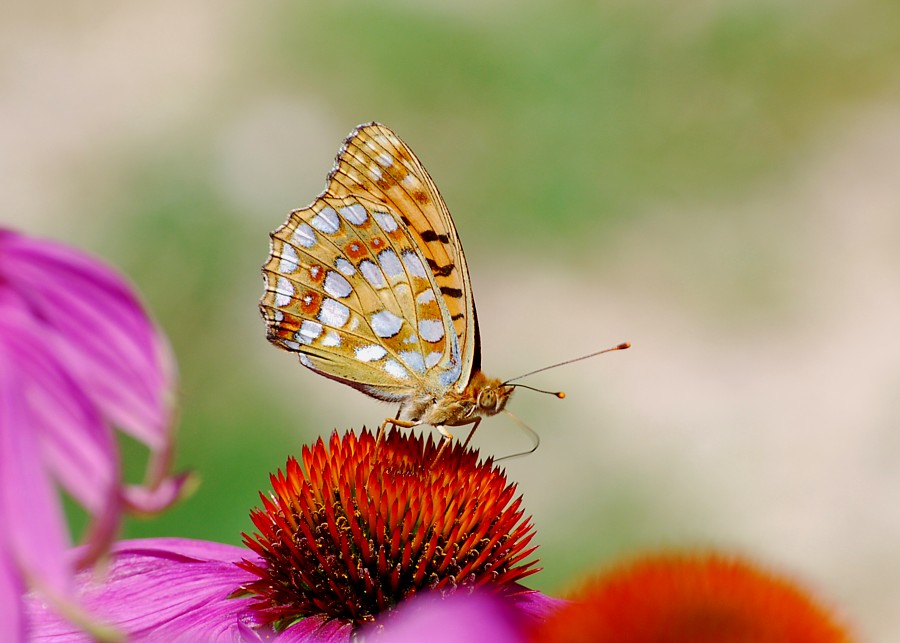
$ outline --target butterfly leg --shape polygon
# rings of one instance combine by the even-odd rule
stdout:
[[[376,439],[376,447],[379,445],[384,437],[388,425],[405,428],[411,428],[416,426],[420,423],[399,419],[399,411],[398,416],[393,418],[386,418],[380,426]]]
[[[440,446],[434,458],[434,462],[437,462],[441,455],[443,451],[446,447],[454,438],[453,434],[450,433],[446,426],[442,425],[436,425],[435,427],[444,437]]]
[[[469,443],[475,431],[479,425],[482,419],[481,417],[476,417],[473,421],[473,425],[463,445],[463,450],[465,450]]]

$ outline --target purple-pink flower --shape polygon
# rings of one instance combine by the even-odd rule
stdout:
[[[272,492],[262,496],[263,506],[250,514],[258,532],[245,537],[246,548],[194,540],[160,539],[124,541],[115,545],[105,577],[82,571],[76,581],[81,602],[132,641],[307,641],[348,643],[355,632],[363,631],[368,639],[390,641],[436,640],[446,643],[479,640],[520,643],[527,632],[561,602],[524,587],[518,581],[533,572],[532,527],[515,496],[515,487],[491,461],[479,461],[478,453],[453,445],[436,460],[437,447],[432,440],[391,431],[380,444],[365,430],[359,436],[352,432],[303,448],[301,465],[295,459],[271,478]],[[34,641],[87,641],[91,638],[57,615],[38,595],[29,602]]]
[[[111,569],[104,579],[83,571],[79,578],[83,602],[93,613],[100,613],[128,634],[130,642],[154,641],[204,643],[257,641],[347,643],[353,630],[352,624],[320,615],[308,617],[279,632],[261,622],[249,596],[233,596],[237,588],[253,580],[253,576],[236,565],[249,554],[244,548],[204,541],[169,538],[124,541],[114,545]],[[489,592],[460,592],[446,596],[428,593],[407,600],[386,620],[365,628],[366,639],[400,643],[428,640],[437,643],[461,643],[485,639],[497,643],[522,643],[526,626],[564,602],[525,589],[512,600],[505,600]],[[90,642],[92,638],[55,614],[40,600],[30,602],[31,619],[41,624],[33,634],[33,642]]]
[[[171,503],[181,491],[185,478],[168,476],[172,452],[171,402],[174,383],[174,364],[165,340],[148,318],[129,284],[113,270],[73,248],[0,229],[0,526],[0,641],[21,641],[29,628],[22,611],[22,592],[31,589],[75,621],[89,619],[75,599],[75,573],[103,555],[116,535],[123,511],[156,512]],[[143,485],[126,485],[122,479],[114,427],[148,446],[151,455]],[[57,492],[57,485],[83,506],[92,519],[76,558],[68,557],[70,539]]]

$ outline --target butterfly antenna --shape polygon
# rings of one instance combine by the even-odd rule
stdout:
[[[532,448],[526,451],[516,453],[499,458],[493,461],[496,463],[501,461],[532,454],[538,449],[541,440],[539,434],[536,432],[510,411],[504,409],[504,412],[514,420],[518,426],[526,432],[532,440],[533,444]]]
[[[504,383],[501,385],[512,387],[523,388],[535,391],[541,393],[549,394],[561,399],[565,398],[566,394],[562,391],[552,391],[541,389],[531,386],[523,384],[510,384]]]
[[[631,344],[628,342],[623,342],[613,347],[564,361],[534,370],[525,374],[511,378],[505,381],[503,385],[548,370],[580,361],[606,353],[630,348]],[[540,392],[551,393],[561,398],[564,397],[564,393],[557,393],[545,391]],[[540,389],[535,389],[519,384],[513,385],[540,391]]]

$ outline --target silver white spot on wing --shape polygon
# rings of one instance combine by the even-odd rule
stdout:
[[[439,341],[444,337],[445,331],[443,323],[439,320],[427,319],[421,319],[418,324],[419,333],[426,341],[434,343]]]
[[[278,272],[285,273],[292,273],[297,270],[299,263],[299,259],[293,247],[287,244],[282,244],[280,258],[278,268]]]
[[[420,258],[414,252],[407,250],[402,253],[403,262],[405,265],[408,272],[413,276],[422,278],[426,278],[427,274],[424,266]]]
[[[375,288],[383,288],[387,286],[384,275],[375,263],[367,259],[362,261],[359,266],[359,268],[366,280]]]
[[[425,363],[422,354],[417,351],[401,351],[399,355],[403,361],[411,369],[419,373],[424,373],[425,369]]]
[[[295,341],[289,340],[281,340],[281,344],[290,350],[295,351],[299,351],[301,345]],[[302,355],[301,360],[302,362]]]
[[[382,151],[376,158],[376,162],[383,167],[387,168],[391,166],[394,162],[392,157],[388,154]]]
[[[326,207],[313,217],[310,223],[315,229],[326,234],[332,234],[338,231],[340,224],[338,216],[334,209],[330,207]]]
[[[401,184],[405,187],[409,188],[413,188],[418,187],[419,183],[416,177],[411,173],[409,173],[401,180]]]
[[[301,344],[309,344],[321,335],[323,328],[322,324],[311,320],[303,320],[299,329],[294,335],[294,338]]]
[[[344,326],[349,318],[350,314],[349,308],[345,305],[333,299],[327,298],[322,303],[317,317],[319,321],[328,326],[339,328]]]
[[[382,180],[382,170],[378,166],[372,165],[369,169],[372,178],[375,182]]]
[[[442,356],[442,353],[435,351],[431,351],[425,358],[425,364],[427,368],[431,368],[437,364],[440,360]]]
[[[374,333],[378,336],[384,338],[392,337],[398,333],[403,323],[403,319],[399,317],[387,310],[383,310],[371,316],[371,326]]]
[[[416,300],[418,303],[423,304],[427,303],[436,299],[435,295],[433,290],[430,288],[422,292],[417,295]]]
[[[342,257],[338,257],[335,261],[335,266],[343,275],[347,276],[351,276],[355,274],[356,270],[353,264],[347,260]]]
[[[366,362],[377,361],[384,357],[387,353],[386,349],[379,345],[372,344],[355,348],[355,356],[358,361]]]
[[[271,316],[272,320],[278,323],[282,322],[284,320],[284,316],[281,310],[275,310],[271,312]]]
[[[341,216],[348,221],[356,225],[360,225],[366,221],[368,217],[368,214],[363,206],[359,204],[351,204],[353,205],[346,206],[340,209]]]
[[[341,345],[341,339],[339,335],[333,330],[329,330],[325,335],[320,342],[320,345],[326,347],[337,347]]]
[[[305,222],[301,222],[294,231],[292,235],[292,240],[299,245],[306,248],[311,248],[316,245],[317,241],[315,233],[310,225]]]
[[[328,271],[325,278],[324,286],[325,292],[333,297],[344,298],[351,294],[352,288],[349,282],[339,273],[332,271]]]
[[[384,274],[389,278],[400,276],[405,274],[402,264],[394,251],[390,249],[387,249],[378,254],[377,258]]]
[[[309,368],[314,369],[314,367],[311,361],[308,356],[304,354],[299,354],[299,360],[301,364]]]
[[[375,211],[377,212],[373,212],[373,217],[384,232],[389,233],[397,230],[398,226],[396,219],[388,213]]]
[[[279,276],[276,283],[275,295],[274,304],[280,307],[286,306],[290,303],[295,291],[292,283],[284,277]]]
[[[389,374],[399,379],[408,379],[409,377],[407,369],[394,359],[388,359],[384,365],[384,370]]]
[[[461,361],[458,343],[454,334],[451,334],[449,339],[451,344],[451,355],[449,363],[449,368],[441,372],[438,379],[441,384],[445,386],[450,386],[458,381],[461,375]]]

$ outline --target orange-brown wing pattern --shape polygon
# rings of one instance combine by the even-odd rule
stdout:
[[[426,258],[454,324],[462,355],[465,375],[458,388],[464,388],[472,364],[480,359],[477,335],[477,324],[468,269],[457,231],[444,201],[430,176],[412,150],[388,128],[378,123],[369,123],[358,127],[345,142],[331,176],[328,191],[336,195],[354,194],[362,190],[400,214],[403,225],[409,229],[422,254]]]
[[[341,148],[326,191],[308,207],[292,212],[286,223],[272,234],[271,254],[263,269],[267,289],[260,303],[272,343],[299,354],[303,365],[383,400],[402,401],[422,388],[438,392],[451,386],[464,387],[470,373],[476,332],[467,332],[474,319],[468,275],[456,233],[436,188],[411,152],[387,129],[374,124],[358,127]],[[393,183],[384,176],[398,178]]]

